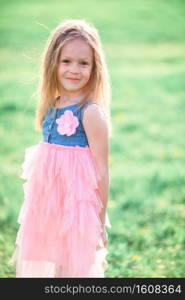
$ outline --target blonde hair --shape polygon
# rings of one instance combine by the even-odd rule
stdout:
[[[85,96],[78,107],[79,109],[90,100],[93,100],[103,108],[108,123],[109,135],[111,135],[111,123],[110,110],[111,92],[109,76],[101,43],[97,30],[93,25],[88,23],[84,20],[66,20],[53,30],[47,42],[43,55],[41,65],[40,75],[40,80],[37,93],[38,93],[38,100],[35,119],[35,129],[41,131],[43,119],[49,107],[55,104],[56,100],[60,95],[59,92],[59,88],[57,80],[57,67],[60,54],[62,47],[70,40],[81,39],[88,43],[92,48],[94,56],[94,64],[92,69],[90,78],[85,88]]]

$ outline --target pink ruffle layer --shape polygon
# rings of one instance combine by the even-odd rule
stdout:
[[[16,265],[16,277],[104,277],[104,272],[107,267],[106,257],[108,250],[103,246],[101,222],[99,216],[102,206],[98,188],[98,172],[96,164],[89,147],[81,147],[77,146],[73,147],[47,143],[42,141],[35,145],[25,149],[25,159],[22,165],[23,172],[20,177],[27,180],[23,185],[24,193],[24,201],[22,205],[18,219],[20,226],[17,234],[15,250],[10,262]],[[107,212],[106,214],[106,226],[111,227]]]

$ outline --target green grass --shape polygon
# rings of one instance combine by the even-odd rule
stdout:
[[[108,1],[35,1],[5,1],[1,2],[0,28],[1,40],[0,59],[1,67],[0,108],[1,168],[0,183],[0,277],[15,277],[15,270],[7,264],[13,250],[18,225],[17,220],[20,207],[23,200],[22,181],[19,177],[26,147],[37,143],[42,135],[34,131],[33,125],[36,102],[34,95],[37,84],[40,57],[50,30],[65,18],[83,18],[95,24],[101,36],[111,78],[113,94],[111,108],[112,113],[113,133],[111,140],[110,165],[111,183],[108,211],[112,227],[109,231],[108,258],[109,267],[105,277],[185,277],[185,264],[184,260],[185,250],[184,222],[185,216],[185,144],[184,140],[185,84],[185,41],[184,37],[185,23],[185,4],[183,0],[169,1],[162,0]]]

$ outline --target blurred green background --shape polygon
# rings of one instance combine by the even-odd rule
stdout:
[[[36,104],[35,91],[37,87],[40,58],[50,31],[63,20],[70,18],[81,18],[93,23],[99,31],[102,41],[111,78],[112,90],[112,99],[111,108],[112,114],[113,134],[111,138],[110,164],[111,186],[108,213],[113,228],[109,229],[108,256],[109,267],[105,277],[185,277],[185,236],[184,232],[185,206],[185,128],[184,124],[185,108],[185,1],[181,0],[115,0],[95,1],[83,0],[42,1],[0,0],[0,35],[1,39],[0,58],[1,67],[0,106],[1,169],[0,176],[0,277],[15,277],[15,270],[7,264],[13,250],[18,226],[17,220],[20,207],[23,201],[23,181],[20,177],[25,148],[37,143],[42,135],[34,130],[34,115]]]

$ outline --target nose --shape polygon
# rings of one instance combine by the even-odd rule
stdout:
[[[70,72],[72,73],[76,73],[74,74],[79,73],[79,68],[78,64],[74,63],[72,64],[71,64],[70,68]]]

